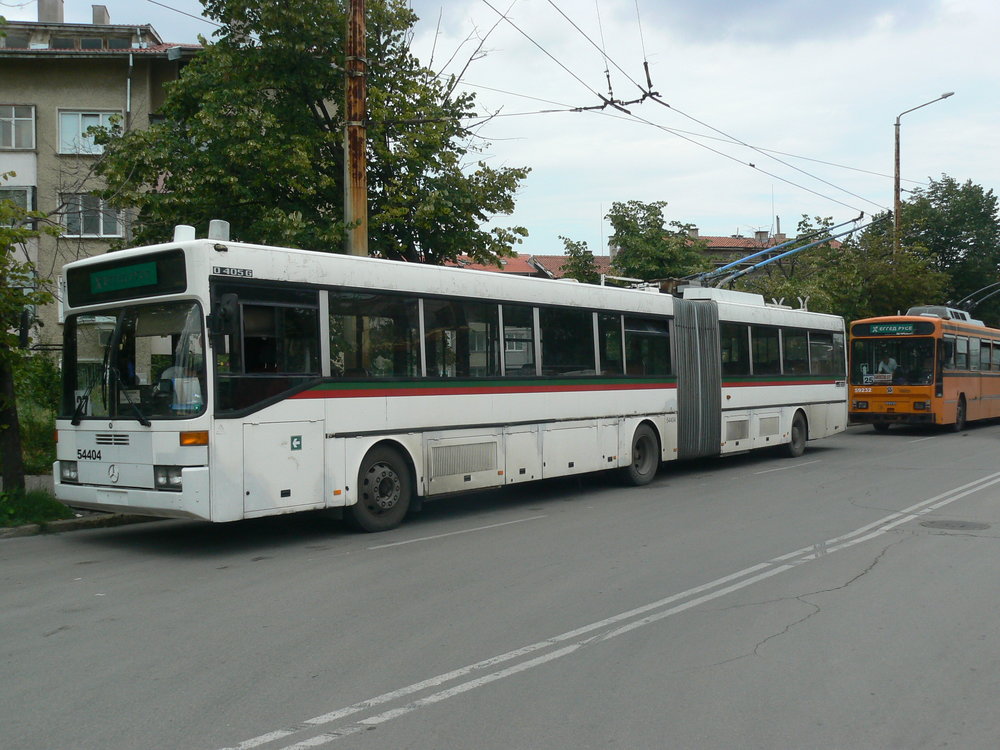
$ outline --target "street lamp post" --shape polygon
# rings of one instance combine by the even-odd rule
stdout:
[[[894,221],[893,244],[893,252],[898,253],[900,245],[900,227],[901,201],[900,170],[900,118],[904,115],[915,110],[929,105],[952,96],[955,92],[946,92],[934,99],[900,113],[895,120],[894,199],[893,215]]]

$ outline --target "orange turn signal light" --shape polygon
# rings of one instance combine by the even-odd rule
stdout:
[[[182,446],[207,446],[209,442],[209,435],[208,431],[186,431],[179,433],[179,444]]]

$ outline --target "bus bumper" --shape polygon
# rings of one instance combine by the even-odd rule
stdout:
[[[57,461],[53,471],[54,491],[57,498],[68,506],[90,510],[170,518],[185,518],[212,521],[209,488],[209,469],[205,467],[190,467],[183,470],[183,489],[179,491],[167,491],[139,488],[102,486],[65,482],[61,480]]]
[[[935,425],[935,415],[931,413],[883,413],[861,412],[849,412],[849,422],[853,424],[898,424],[921,425]]]

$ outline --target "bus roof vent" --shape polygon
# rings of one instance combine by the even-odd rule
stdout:
[[[941,305],[925,305],[912,307],[907,310],[907,315],[938,317],[942,319],[963,321],[975,325],[985,326],[983,321],[972,318],[970,314],[966,311]]]
[[[225,241],[229,241],[230,237],[230,224],[228,221],[215,219],[210,221],[208,236],[208,239]]]
[[[196,240],[196,232],[194,227],[190,225],[177,225],[174,229],[173,242],[184,242]]]

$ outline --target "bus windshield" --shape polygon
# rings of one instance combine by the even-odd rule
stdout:
[[[62,414],[76,423],[85,418],[131,418],[148,425],[150,419],[191,417],[203,413],[206,378],[203,326],[200,306],[194,300],[117,308],[103,313],[87,313],[68,317],[65,330],[64,391]]]
[[[934,382],[934,338],[899,337],[875,339],[856,339],[852,342],[851,361],[851,385],[927,385]]]

